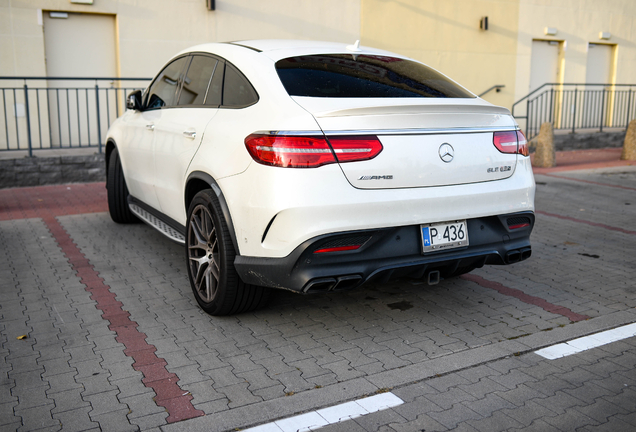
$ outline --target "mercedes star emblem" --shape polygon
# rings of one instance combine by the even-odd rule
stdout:
[[[454,151],[453,147],[449,144],[448,143],[444,143],[440,146],[439,151],[439,155],[442,161],[446,163],[450,163],[453,160],[454,156]]]

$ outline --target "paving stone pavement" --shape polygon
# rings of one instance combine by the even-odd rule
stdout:
[[[435,286],[407,279],[348,292],[305,296],[277,291],[268,307],[256,312],[229,317],[209,317],[198,308],[187,281],[183,249],[143,224],[115,225],[99,206],[59,208],[54,216],[39,209],[19,213],[3,207],[0,199],[0,430],[105,430],[222,431],[244,428],[389,390],[405,401],[403,405],[322,429],[347,431],[494,430],[634,430],[636,426],[636,339],[630,338],[557,360],[547,360],[533,353],[536,349],[636,321],[636,267],[633,259],[636,236],[636,167],[537,175],[537,216],[531,260],[511,266],[485,267],[472,274],[527,296],[507,295],[464,277],[446,280]],[[175,422],[157,398],[158,394],[148,383],[148,370],[138,367],[108,319],[109,310],[97,309],[98,302],[64,252],[52,223],[59,223],[134,323],[169,375],[173,373],[192,407],[205,415]],[[577,322],[553,309],[526,300],[530,296],[590,318]],[[29,199],[47,200],[36,188],[27,190]],[[19,197],[19,189],[7,192]]]

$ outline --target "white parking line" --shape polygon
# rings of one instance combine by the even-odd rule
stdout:
[[[341,422],[365,415],[397,406],[403,404],[404,401],[392,393],[388,392],[334,406],[265,424],[245,430],[244,432],[299,432],[312,431],[327,425]]]
[[[548,359],[555,359],[563,357],[600,346],[631,337],[636,336],[636,323],[635,323],[576,339],[572,340],[568,342],[554,345],[534,352]]]

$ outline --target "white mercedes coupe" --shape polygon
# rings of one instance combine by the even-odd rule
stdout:
[[[433,284],[483,266],[513,264],[531,256],[530,236],[534,223],[535,186],[526,140],[508,109],[492,105],[426,65],[400,55],[354,44],[285,40],[258,40],[197,45],[174,56],[145,90],[129,94],[126,113],[114,122],[108,133],[106,151],[108,202],[113,221],[126,224],[141,219],[185,247],[185,259],[192,289],[199,305],[211,315],[236,314],[263,306],[273,288],[312,293],[352,289],[371,281],[382,282],[398,277],[419,278]]]

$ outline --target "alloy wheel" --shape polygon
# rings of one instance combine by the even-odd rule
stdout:
[[[208,208],[203,205],[197,205],[191,214],[188,226],[188,259],[191,273],[195,287],[195,291],[202,301],[209,303],[214,299],[218,291],[220,276],[220,259],[218,239],[215,225],[211,214]]]

